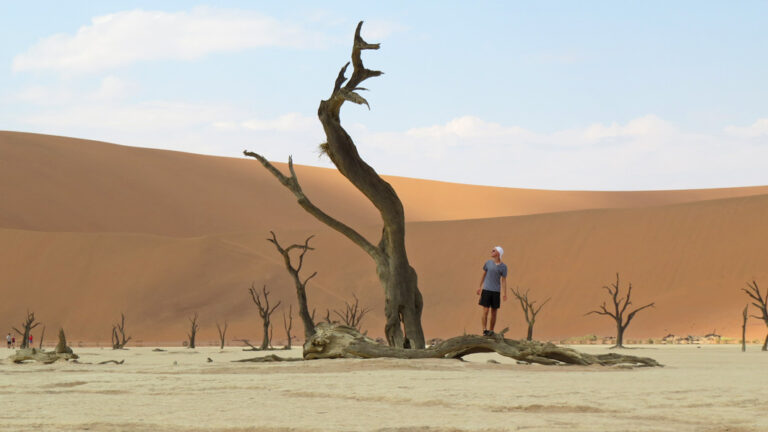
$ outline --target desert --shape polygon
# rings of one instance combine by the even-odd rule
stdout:
[[[755,53],[765,49],[767,4],[551,2],[257,3],[226,0],[208,5],[177,2],[49,2],[0,5],[0,192],[0,330],[8,348],[0,347],[0,431],[367,431],[620,431],[763,432],[768,424],[761,408],[768,396],[768,223],[768,120],[765,109],[767,62]]]
[[[76,364],[61,362],[50,365],[0,363],[0,399],[3,403],[2,430],[117,431],[323,431],[501,431],[516,430],[635,431],[756,432],[768,429],[768,422],[759,407],[768,395],[768,376],[761,372],[765,358],[758,346],[750,346],[745,354],[732,345],[671,345],[650,347],[645,345],[622,351],[655,357],[666,366],[661,368],[599,370],[593,367],[522,365],[496,354],[473,354],[464,361],[452,360],[346,359],[281,363],[231,363],[255,355],[235,347],[204,347],[193,350],[168,346],[163,353],[148,347],[121,350],[78,348],[82,361],[126,360],[122,365]],[[607,346],[576,346],[592,353],[609,352]],[[301,357],[301,349],[295,348],[288,354],[280,350],[279,355]]]

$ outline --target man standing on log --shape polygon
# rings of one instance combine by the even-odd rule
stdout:
[[[483,269],[483,275],[480,282],[480,287],[477,291],[477,295],[481,296],[478,304],[482,307],[482,316],[481,320],[484,336],[493,336],[496,322],[497,314],[501,301],[501,290],[502,286],[504,290],[503,300],[507,301],[507,288],[506,284],[507,266],[500,260],[504,252],[500,246],[495,246],[491,252],[491,259],[485,262]],[[489,308],[491,313],[490,328],[487,326]]]

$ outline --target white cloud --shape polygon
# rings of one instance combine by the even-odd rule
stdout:
[[[768,136],[768,118],[764,118],[756,120],[752,125],[746,127],[742,127],[730,126],[725,129],[730,134],[741,137],[753,138],[763,136]]]
[[[317,46],[323,43],[324,37],[310,32],[296,25],[248,11],[215,9],[200,7],[188,12],[168,12],[139,10],[125,11],[93,18],[91,24],[82,27],[73,34],[58,34],[45,38],[33,46],[26,52],[15,57],[13,63],[13,71],[48,70],[77,73],[98,71],[124,66],[135,62],[159,59],[176,59],[185,60],[196,59],[215,52],[230,52],[252,48],[273,46],[298,48]]]
[[[459,117],[443,124],[417,128],[402,132],[373,132],[353,124],[349,129],[362,154],[381,173],[467,183],[528,188],[622,190],[717,187],[768,184],[768,176],[760,165],[768,158],[768,138],[761,143],[727,134],[701,134],[682,130],[654,115],[647,115],[622,123],[597,123],[580,128],[544,134],[518,127],[489,122],[473,116]]]
[[[239,125],[243,128],[258,131],[280,131],[284,132],[293,131],[297,131],[320,130],[320,124],[318,118],[304,116],[298,113],[290,113],[270,119],[265,119],[255,118],[241,122]]]

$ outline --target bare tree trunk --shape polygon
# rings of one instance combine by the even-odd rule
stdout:
[[[43,342],[45,334],[45,330],[46,328],[44,324],[41,334],[39,344],[39,349],[42,350],[43,346]]]
[[[748,288],[743,288],[741,289],[749,295],[754,301],[752,303],[762,315],[753,315],[753,318],[762,319],[768,328],[768,290],[766,290],[765,298],[763,297],[756,282],[753,281],[747,284]],[[766,338],[761,351],[768,351],[768,334],[766,334]]]
[[[218,332],[220,339],[220,349],[224,350],[225,342],[225,338],[228,325],[227,321],[225,320],[223,329],[217,321],[216,324]]]
[[[614,347],[615,348],[624,348],[623,343],[625,327],[620,326],[622,325],[617,325],[617,332],[616,343]]]
[[[315,272],[302,281],[299,274],[303,266],[305,254],[310,250],[315,250],[309,246],[309,241],[315,236],[311,236],[306,239],[303,245],[293,244],[285,248],[280,245],[274,232],[270,231],[272,238],[266,240],[272,243],[283,257],[285,266],[292,278],[296,289],[299,308],[299,316],[303,322],[304,328],[305,340],[309,339],[314,333],[314,324],[313,317],[309,312],[307,302],[306,287],[308,282],[318,274]],[[291,261],[290,252],[294,249],[299,249],[301,252],[298,257],[298,263],[295,268]]]
[[[188,344],[188,348],[193,349],[196,347],[195,342],[197,332],[199,329],[198,318],[198,314],[196,311],[193,317],[189,318],[190,324],[190,331],[188,334],[189,343]]]
[[[549,297],[537,307],[535,305],[536,301],[533,301],[528,298],[528,289],[525,293],[521,293],[519,289],[511,289],[513,294],[518,300],[523,310],[526,321],[528,325],[527,336],[527,340],[533,340],[533,330],[537,315],[543,307],[550,299]]]
[[[119,323],[113,324],[112,335],[112,341],[113,349],[123,349],[132,337],[126,337],[125,330],[125,318],[124,313],[121,313],[121,320]]]
[[[654,303],[647,304],[633,310],[627,316],[625,321],[624,314],[631,303],[632,284],[630,282],[626,296],[619,297],[620,285],[619,272],[616,275],[616,283],[609,286],[602,286],[608,292],[612,299],[614,310],[609,312],[604,301],[599,310],[590,311],[585,315],[594,314],[609,316],[615,320],[617,328],[617,337],[616,344],[611,348],[623,348],[623,336],[626,329],[636,314],[642,310],[650,307],[654,307]]]
[[[288,319],[287,321],[284,311],[282,317],[283,315],[284,328],[286,332],[287,342],[284,349],[291,349],[292,345],[292,337],[291,333],[292,325],[292,305],[289,305],[289,310]],[[306,331],[306,325],[305,328]],[[314,324],[313,327],[314,329]]]
[[[534,341],[510,340],[503,337],[506,329],[492,337],[466,335],[453,338],[426,349],[405,349],[380,345],[371,339],[362,335],[354,328],[339,324],[320,323],[316,328],[316,333],[304,346],[304,358],[308,360],[328,358],[378,358],[383,357],[408,359],[431,358],[461,358],[472,353],[492,352],[524,362],[548,365],[567,364],[614,366],[619,365],[645,367],[662,366],[652,358],[612,354],[593,355],[547,343]]]
[[[263,322],[263,339],[260,349],[264,350],[268,349],[271,340],[270,335],[271,316],[280,305],[282,301],[278,301],[273,307],[270,307],[268,297],[269,293],[264,285],[262,291],[264,300],[261,300],[261,296],[253,285],[249,288],[249,292],[253,301],[256,305],[259,311],[259,314]]]
[[[345,75],[349,62],[339,71],[332,95],[326,100],[321,101],[318,110],[318,116],[323,126],[327,140],[320,148],[325,153],[344,176],[371,201],[380,213],[383,224],[380,241],[375,245],[350,227],[330,216],[310,202],[302,190],[294,171],[292,161],[289,157],[290,178],[284,175],[259,154],[245,151],[245,155],[258,159],[282,184],[293,192],[302,207],[319,220],[344,235],[368,253],[376,264],[377,273],[385,295],[385,334],[389,345],[402,348],[406,343],[415,348],[424,348],[425,342],[421,321],[423,302],[422,296],[418,288],[416,271],[409,265],[405,245],[405,221],[402,203],[392,187],[384,180],[361,158],[353,141],[340,124],[340,109],[345,101],[369,105],[356,91],[363,90],[359,86],[364,80],[381,75],[380,71],[370,70],[364,67],[361,56],[361,50],[378,49],[380,45],[366,43],[360,35],[362,21],[356,28],[352,52],[353,73],[347,82]]]
[[[742,352],[746,352],[746,326],[748,318],[748,309],[749,305],[747,304],[744,309],[743,312],[742,334]]]
[[[35,322],[36,320],[33,312],[27,311],[27,316],[25,320],[22,324],[23,332],[15,327],[12,327],[14,331],[22,337],[22,339],[20,347],[21,349],[30,348],[29,343],[29,338],[31,330],[35,328],[41,324],[40,322]]]

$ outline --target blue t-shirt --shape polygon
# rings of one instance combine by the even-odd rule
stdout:
[[[483,282],[483,290],[497,292],[501,291],[500,279],[507,276],[507,267],[505,263],[496,264],[492,259],[485,262],[482,269],[487,272]]]

